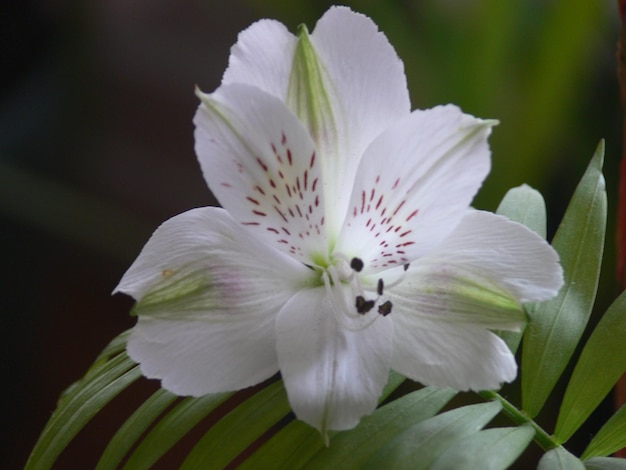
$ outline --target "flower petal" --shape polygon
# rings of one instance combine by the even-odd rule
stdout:
[[[324,177],[327,188],[327,201],[333,204],[333,211],[328,214],[329,224],[333,233],[338,233],[350,200],[351,184],[354,180],[359,163],[366,149],[373,139],[394,123],[410,114],[410,102],[403,64],[386,37],[371,19],[346,7],[331,7],[318,21],[311,35],[311,42],[324,69],[327,80],[325,87],[331,98],[330,102],[335,129],[334,136],[336,142],[328,142],[324,148]]]
[[[311,138],[295,116],[277,98],[247,85],[234,84],[223,86],[211,95],[199,94],[202,101],[194,119],[196,127],[196,150],[205,178],[215,195],[232,216],[255,233],[260,239],[306,263],[317,257],[327,258],[328,254],[320,164]]]
[[[457,107],[449,105],[422,111],[416,111],[377,138],[368,148],[361,162],[337,249],[349,257],[357,256],[364,261],[366,269],[377,270],[410,262],[432,250],[457,226],[490,169],[490,152],[487,140],[494,121],[484,121],[462,113]]]
[[[323,168],[329,206],[327,223],[336,235],[339,229],[350,197],[351,185],[360,159],[365,149],[374,138],[397,120],[409,114],[410,104],[403,64],[385,36],[369,18],[346,7],[331,7],[318,22],[310,36],[303,30],[297,39],[278,22],[267,20],[259,21],[241,33],[229,59],[229,66],[223,78],[222,84],[240,83],[252,85],[281,99],[306,123],[316,143],[320,158],[325,159]],[[310,122],[307,103],[323,104],[316,114],[320,122]],[[310,71],[315,70],[315,83],[311,83]],[[303,73],[302,63],[309,72]],[[312,92],[317,96],[307,96]]]
[[[283,24],[277,21],[264,19],[256,22],[239,34],[237,43],[232,47],[228,67],[223,76],[222,84],[240,83],[254,86],[281,99],[283,102],[286,98],[294,51],[297,43],[297,38],[287,30]]]
[[[434,251],[418,261],[421,270],[428,267],[429,275],[446,270],[451,275],[458,267],[460,275],[468,274],[490,280],[491,283],[498,285],[521,303],[551,299],[555,296],[563,283],[563,273],[557,252],[541,237],[521,224],[511,221],[507,218],[483,211],[469,210],[453,233]]]
[[[510,382],[516,378],[517,366],[513,355],[504,341],[494,334],[480,326],[465,324],[426,320],[410,311],[404,311],[394,304],[394,349],[392,363],[392,368],[398,372],[425,385],[441,387],[451,387],[457,390],[483,390],[499,388],[502,382]]]
[[[257,241],[238,225],[222,208],[203,208],[189,211],[168,220],[158,228],[114,291],[130,294],[138,301],[133,312],[140,317],[129,339],[128,350],[130,357],[139,362],[144,376],[161,379],[164,388],[181,395],[197,395],[238,389],[260,382],[278,370],[275,348],[275,316],[288,299],[300,288],[310,282],[311,271],[287,256]]]
[[[380,317],[367,327],[359,331],[350,331],[342,328],[333,314],[325,289],[321,287],[301,291],[288,302],[277,317],[277,343],[278,359],[291,406],[298,418],[310,424],[324,434],[329,430],[341,430],[353,428],[362,416],[373,411],[388,377],[393,329],[393,325],[389,318]]]

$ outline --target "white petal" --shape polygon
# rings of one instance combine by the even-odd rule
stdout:
[[[288,31],[284,25],[274,20],[262,20],[253,24],[239,34],[237,43],[232,47],[228,67],[223,77],[222,84],[238,83],[252,85],[283,100],[286,98],[294,51],[297,41],[296,37]]]
[[[487,140],[493,122],[480,120],[462,113],[457,107],[449,105],[422,111],[416,111],[381,135],[368,148],[360,164],[347,215],[337,249],[349,257],[357,256],[365,262],[366,269],[380,269],[410,262],[432,250],[457,226],[490,169],[490,152]]]
[[[359,331],[347,331],[340,326],[332,312],[324,287],[301,291],[289,301],[281,311],[277,319],[277,343],[278,359],[291,406],[298,418],[310,424],[324,434],[329,430],[342,430],[354,427],[361,417],[373,411],[387,379],[392,349],[393,324],[389,318],[380,317],[368,327]]]
[[[337,141],[326,146],[324,170],[325,181],[328,187],[328,203],[333,205],[334,212],[328,216],[338,219],[328,222],[335,231],[340,229],[343,216],[348,206],[351,188],[360,159],[370,142],[392,124],[410,113],[410,103],[403,64],[386,37],[371,19],[346,7],[331,7],[317,23],[311,35],[311,41],[325,69],[328,82],[325,87],[333,97],[331,103]]]
[[[458,268],[465,272],[488,279],[500,286],[521,302],[546,300],[555,296],[563,283],[563,274],[556,251],[543,239],[525,226],[489,212],[469,210],[465,215],[457,228],[437,249],[419,261],[420,266],[429,266],[432,270]]]
[[[221,203],[233,217],[254,232],[256,236],[284,252],[306,263],[317,257],[327,257],[327,248],[323,193],[319,160],[311,139],[296,117],[276,98],[251,86],[235,84],[223,86],[211,95],[200,95],[203,102],[199,108],[194,119],[196,127],[196,150],[206,181]]]
[[[483,390],[499,388],[502,382],[509,382],[515,379],[517,371],[515,359],[506,344],[499,337],[479,326],[426,320],[410,311],[404,311],[395,305],[390,316],[394,316],[394,348],[392,368],[404,375],[425,385],[441,387],[451,387],[458,390]]]
[[[310,282],[311,271],[287,256],[255,240],[221,208],[203,208],[189,211],[167,221],[157,229],[115,290],[132,295],[137,301],[134,311],[140,318],[128,341],[129,356],[141,364],[142,371],[147,377],[161,379],[165,388],[180,395],[195,395],[239,389],[262,381],[278,370],[275,348],[274,320],[278,311],[301,286]]]

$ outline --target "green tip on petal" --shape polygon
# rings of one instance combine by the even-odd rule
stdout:
[[[326,141],[334,142],[336,138],[331,138],[336,131],[335,119],[332,112],[330,83],[325,68],[312,44],[307,27],[303,24],[298,27],[298,40],[293,59],[287,97],[287,104],[307,127],[316,144]]]

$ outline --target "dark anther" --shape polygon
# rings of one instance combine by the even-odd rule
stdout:
[[[384,284],[382,278],[378,280],[377,289],[377,294],[380,296],[384,295],[383,294],[383,292]]]
[[[404,264],[403,267],[404,271],[407,271],[409,267],[410,264],[408,263]]]
[[[378,313],[382,315],[382,316],[386,316],[391,313],[392,308],[392,304],[389,300],[378,306]]]
[[[358,313],[362,314],[366,314],[367,313],[373,308],[375,304],[375,300],[367,300],[362,296],[357,296],[356,299],[355,305]]]
[[[350,266],[354,271],[359,272],[363,269],[364,265],[363,261],[359,258],[355,257],[350,261]]]

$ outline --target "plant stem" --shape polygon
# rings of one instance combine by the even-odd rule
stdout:
[[[515,423],[519,425],[529,425],[534,429],[535,433],[534,441],[544,450],[546,451],[560,446],[561,445],[557,442],[533,420],[511,403],[496,392],[492,391],[482,391],[477,394],[485,399],[490,401],[497,400],[502,404],[504,414],[508,417]]]

